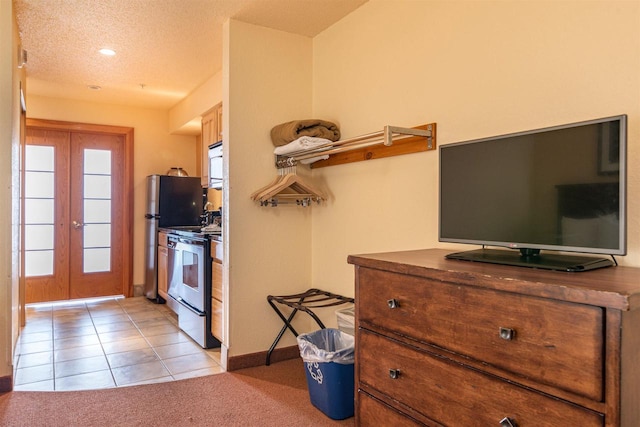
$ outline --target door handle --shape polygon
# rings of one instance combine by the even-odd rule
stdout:
[[[84,224],[80,222],[74,220],[73,222],[72,220],[72,226],[76,229],[80,228],[84,226]]]

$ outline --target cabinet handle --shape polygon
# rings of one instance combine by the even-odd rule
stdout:
[[[394,309],[400,307],[400,305],[397,299],[389,299],[387,302],[388,305],[390,309]]]
[[[517,425],[514,421],[507,417],[504,417],[500,422],[500,426],[503,427],[517,427]]]
[[[515,338],[515,334],[516,334],[515,330],[510,328],[501,327],[499,328],[499,332],[500,338],[501,338],[505,340],[512,340]]]
[[[400,375],[400,370],[398,369],[389,369],[389,377],[392,379],[398,379]]]

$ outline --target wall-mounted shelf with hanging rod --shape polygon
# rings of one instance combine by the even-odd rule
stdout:
[[[280,168],[294,165],[299,161],[321,156],[330,156],[325,160],[320,160],[310,164],[310,168],[317,168],[355,162],[400,155],[432,150],[436,150],[436,122],[410,128],[406,128],[394,126],[387,126],[381,131],[320,145],[312,149],[291,153],[287,155],[276,155],[276,167]]]

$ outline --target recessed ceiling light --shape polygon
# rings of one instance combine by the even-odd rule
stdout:
[[[106,48],[102,48],[104,49],[100,49],[99,52],[100,53],[106,56],[113,56],[117,53],[114,50]]]
[[[87,87],[92,90],[101,90],[101,86],[97,85],[88,85]]]

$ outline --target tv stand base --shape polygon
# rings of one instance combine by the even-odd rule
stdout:
[[[454,253],[446,255],[447,259],[489,263],[542,269],[572,272],[581,272],[601,268],[613,266],[615,264],[608,258],[585,256],[541,253],[530,256],[523,256],[518,252],[509,250],[487,249],[480,249]]]

